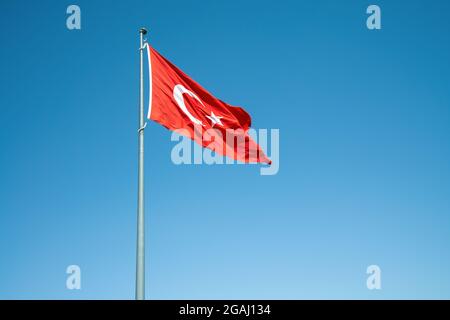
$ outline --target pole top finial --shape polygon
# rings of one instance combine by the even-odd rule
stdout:
[[[146,32],[148,32],[146,28],[143,27],[138,31],[144,35],[148,33]]]

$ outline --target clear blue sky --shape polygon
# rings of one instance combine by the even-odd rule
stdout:
[[[153,122],[146,129],[146,162],[147,298],[301,299],[308,298],[450,298],[450,58],[448,1],[189,1],[1,1],[0,13],[0,298],[129,299],[134,297],[137,170],[138,30],[143,25],[150,29],[148,39],[155,48],[218,97],[251,113],[254,128],[280,128],[280,170],[277,176],[260,176],[258,166],[175,166],[170,159],[170,132]],[[374,3],[382,8],[382,31],[369,31],[366,27],[366,7]],[[66,27],[66,7],[74,2],[81,7],[82,30],[69,32]],[[369,291],[366,287],[366,268],[375,263],[382,269],[382,291]],[[66,290],[67,265],[78,264],[82,271],[82,290]]]

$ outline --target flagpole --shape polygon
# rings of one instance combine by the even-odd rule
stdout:
[[[145,244],[144,221],[144,129],[145,125],[144,112],[144,83],[143,72],[144,36],[148,31],[144,28],[139,29],[140,39],[140,85],[139,92],[140,96],[139,111],[138,148],[138,198],[137,221],[137,240],[136,263],[136,289],[135,296],[136,300],[141,300],[145,299]]]

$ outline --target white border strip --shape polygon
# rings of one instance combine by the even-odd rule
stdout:
[[[150,121],[151,116],[152,104],[152,75],[151,56],[151,52],[148,43],[145,43],[144,47],[148,48],[147,49],[148,55],[148,59],[149,77],[149,95],[148,112],[147,117]]]

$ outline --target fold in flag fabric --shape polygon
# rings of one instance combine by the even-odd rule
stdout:
[[[212,150],[217,153],[242,162],[250,163],[265,163],[270,164],[271,160],[266,156],[258,144],[250,137],[248,130],[251,125],[251,117],[244,109],[232,106],[216,98],[169,61],[147,44],[148,60],[150,79],[149,108],[147,117],[167,128],[190,138],[204,147]]]

